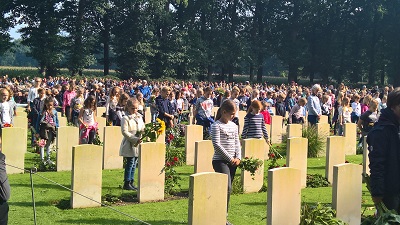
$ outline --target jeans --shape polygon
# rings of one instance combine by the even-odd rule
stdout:
[[[7,225],[8,223],[8,217],[9,207],[7,202],[5,201],[0,200],[0,225]]]
[[[227,174],[228,176],[228,184],[227,203],[227,210],[228,212],[229,205],[230,195],[232,191],[232,185],[236,171],[237,167],[230,164],[232,163],[228,162],[224,161],[226,160],[213,160],[212,163],[214,171],[220,173]]]
[[[134,177],[136,166],[138,159],[138,157],[124,157],[124,158],[126,161],[125,169],[124,174],[124,181],[126,182],[130,182],[131,180],[133,185],[134,181]]]
[[[312,124],[310,125],[315,125],[316,124],[318,120],[318,116],[316,115],[308,115],[307,119],[308,117],[308,123]]]

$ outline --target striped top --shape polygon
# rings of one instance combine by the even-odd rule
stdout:
[[[259,114],[254,115],[253,113],[249,113],[245,116],[244,121],[244,125],[242,135],[241,134],[242,139],[251,138],[258,138],[258,139],[263,137],[268,140],[268,133],[265,124],[263,115],[259,113]]]
[[[224,160],[228,162],[232,162],[232,159],[237,158],[241,159],[241,149],[238,132],[238,128],[236,124],[231,121],[229,121],[226,125],[218,120],[211,125],[211,131],[212,141],[214,149],[214,153],[213,160]]]

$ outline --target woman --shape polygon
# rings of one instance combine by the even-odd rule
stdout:
[[[138,131],[143,131],[145,126],[141,116],[138,112],[139,103],[136,99],[132,98],[127,101],[126,108],[126,115],[122,117],[121,126],[121,130],[123,137],[120,148],[120,156],[123,156],[126,163],[124,174],[124,182],[123,189],[128,190],[137,190],[134,184],[134,176],[139,153],[137,145],[141,142],[140,138],[136,135]]]

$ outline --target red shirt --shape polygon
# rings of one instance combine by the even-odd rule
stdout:
[[[262,114],[264,118],[265,124],[271,124],[271,117],[268,111],[266,110],[262,110],[260,113]]]

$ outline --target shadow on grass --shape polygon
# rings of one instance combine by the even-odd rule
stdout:
[[[26,201],[28,202],[8,202],[8,203],[12,208],[12,206],[25,207],[33,207],[33,205],[31,201]],[[49,206],[52,205],[48,202],[40,201],[36,201],[35,203],[36,207],[45,206]]]
[[[265,202],[245,202],[247,203],[242,203],[240,204],[251,206],[265,206],[268,204]]]
[[[146,223],[139,222],[132,219],[132,221],[129,221],[117,219],[110,219],[98,218],[95,218],[91,219],[70,219],[58,221],[61,223],[66,224],[114,224],[118,225],[122,224],[137,225],[143,225]],[[166,224],[174,224],[172,223],[163,223]],[[153,224],[155,223],[150,223]]]
[[[35,180],[33,184],[35,189],[37,188],[46,189],[52,189],[67,190],[62,187],[54,184],[37,184],[36,185]],[[13,184],[13,187],[26,187],[30,188],[31,186],[31,184],[29,183],[24,184],[18,183],[20,184]],[[70,188],[70,185],[63,185],[65,186],[69,188]]]
[[[321,169],[325,170],[325,166],[308,166],[307,170],[308,169]]]

